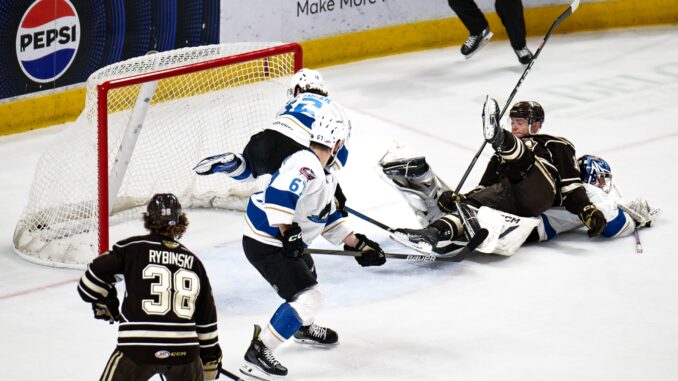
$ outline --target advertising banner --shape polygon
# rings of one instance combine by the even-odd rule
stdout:
[[[147,0],[2,0],[0,4],[0,89],[0,100],[85,82],[90,73],[104,66],[152,51],[163,51],[183,47],[219,43],[220,0],[200,0],[196,1],[166,0],[157,1]]]
[[[252,41],[276,41],[291,42],[304,41],[324,37],[422,21],[456,17],[446,0],[268,0],[222,0],[221,42]],[[524,7],[529,8],[571,3],[571,0],[523,0]],[[494,13],[495,0],[475,0],[481,10]]]

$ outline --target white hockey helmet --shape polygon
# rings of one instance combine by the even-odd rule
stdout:
[[[314,90],[322,95],[327,96],[328,92],[321,74],[317,71],[312,69],[302,68],[293,75],[288,91],[288,95],[290,99],[295,97],[296,88],[299,87],[302,93],[307,91]]]
[[[330,167],[333,164],[337,154],[344,145],[347,139],[348,132],[348,123],[344,119],[345,115],[340,108],[340,106],[336,105],[332,102],[322,107],[315,116],[315,120],[312,125],[312,134],[310,141],[321,145],[327,147],[332,150],[331,155],[326,167]]]

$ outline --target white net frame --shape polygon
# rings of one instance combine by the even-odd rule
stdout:
[[[175,193],[184,208],[216,208],[244,210],[249,195],[264,186],[266,178],[255,182],[237,182],[224,175],[198,176],[191,169],[203,157],[225,152],[241,152],[250,136],[270,125],[276,113],[286,102],[289,79],[301,67],[302,53],[299,44],[265,43],[237,43],[186,48],[138,57],[108,66],[93,73],[88,80],[85,109],[80,116],[41,157],[37,166],[27,205],[15,229],[14,250],[23,258],[36,263],[58,267],[83,268],[98,254],[108,249],[108,226],[140,217],[147,202],[154,193]],[[143,103],[145,90],[150,84],[156,87],[146,102],[147,110],[138,114],[136,103]],[[121,174],[118,191],[108,199],[109,187],[116,188],[116,174]],[[126,148],[130,149],[128,159],[116,160]],[[137,137],[130,144],[129,131]]]

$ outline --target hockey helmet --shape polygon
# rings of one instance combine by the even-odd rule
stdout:
[[[328,92],[321,74],[317,71],[312,69],[302,68],[294,74],[290,83],[288,90],[288,95],[290,99],[294,98],[297,87],[301,90],[302,93],[314,90],[321,95],[327,96]]]
[[[580,175],[583,182],[594,185],[602,189],[606,192],[610,191],[612,184],[612,177],[611,168],[608,162],[601,158],[593,155],[583,155],[578,159],[578,163],[580,171]]]
[[[152,197],[147,206],[147,214],[151,225],[156,226],[161,226],[168,225],[172,226],[177,224],[182,213],[182,208],[178,200],[174,194],[168,193],[164,193],[160,194],[156,194]]]
[[[510,118],[522,118],[527,119],[529,124],[533,124],[535,122],[539,122],[543,123],[545,118],[545,113],[543,108],[538,102],[532,101],[521,101],[514,104],[509,113]]]
[[[332,151],[330,159],[327,164],[327,168],[333,164],[337,154],[344,145],[350,132],[348,126],[348,121],[344,120],[345,114],[335,102],[333,102],[323,106],[315,116],[315,120],[312,125],[312,134],[310,141],[321,145],[330,148]]]

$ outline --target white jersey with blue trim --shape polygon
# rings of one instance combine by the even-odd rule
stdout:
[[[583,184],[589,199],[604,215],[607,221],[607,224],[601,235],[608,238],[612,238],[624,236],[632,234],[635,228],[635,221],[625,212],[618,207],[619,198],[612,194],[605,192],[592,184]],[[579,228],[584,226],[582,222],[577,215],[571,213],[562,207],[553,207],[541,214],[541,221],[537,228],[539,235],[539,240],[543,241],[551,239],[561,233]]]
[[[320,161],[314,152],[309,149],[296,152],[285,159],[281,167],[273,176],[270,183],[266,189],[251,196],[247,207],[246,220],[244,235],[273,246],[281,247],[282,243],[279,238],[279,225],[297,223],[301,228],[303,241],[307,245],[320,235],[337,246],[352,232],[344,223],[346,219],[335,208],[334,195],[337,184],[337,176],[324,170]]]
[[[268,129],[279,132],[300,144],[307,147],[310,145],[310,139],[312,135],[312,125],[315,120],[315,116],[322,108],[334,103],[343,110],[341,105],[327,97],[312,93],[301,93],[293,99],[288,102],[277,114],[272,124]],[[346,165],[348,157],[348,142],[344,142],[344,146],[338,152],[335,163],[339,169]]]

